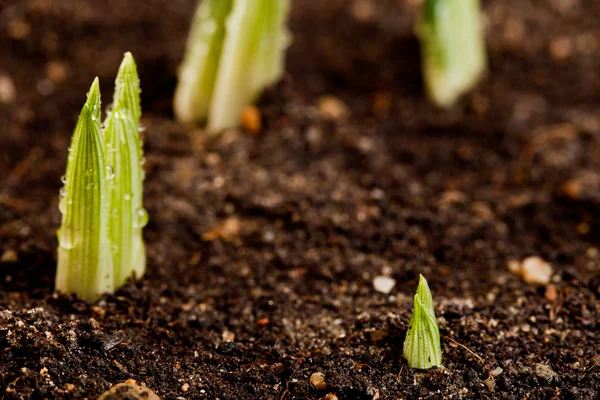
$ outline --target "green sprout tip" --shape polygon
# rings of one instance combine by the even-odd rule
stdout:
[[[404,356],[407,360],[410,368],[419,369],[426,369],[434,367],[440,367],[442,364],[442,355],[439,328],[436,321],[432,297],[428,284],[424,277],[420,275],[419,283],[417,292],[414,298],[414,308],[404,344]]]

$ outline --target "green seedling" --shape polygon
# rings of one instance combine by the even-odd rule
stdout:
[[[142,228],[148,223],[148,215],[143,206],[143,183],[144,177],[142,144],[140,138],[140,118],[141,114],[139,81],[135,63],[131,54],[127,52],[117,74],[112,110],[105,119],[104,142],[104,151],[107,168],[107,186],[109,202],[109,233],[111,241],[114,270],[114,287],[121,287],[131,276],[140,277],[144,274],[146,265],[145,248],[142,236]]]
[[[480,13],[480,0],[425,0],[422,7],[421,17],[417,27],[417,33],[421,42],[423,75],[428,96],[433,103],[443,109],[452,106],[457,100],[461,96],[477,84],[486,72],[487,66],[485,46]]]
[[[440,367],[442,364],[442,355],[439,328],[436,321],[431,292],[424,277],[420,275],[419,283],[417,292],[414,298],[414,308],[404,344],[404,356],[407,360],[410,368],[419,369],[428,369],[434,367]]]
[[[109,206],[106,177],[107,171],[103,149],[100,116],[100,95],[98,78],[96,77],[87,95],[87,100],[82,109],[70,144],[66,173],[62,180],[64,185],[60,192],[59,208],[62,214],[61,228],[58,233],[58,260],[56,282],[56,290],[68,293],[74,292],[81,298],[94,301],[102,292],[112,292],[114,287],[111,248],[108,231]]]
[[[148,216],[142,205],[143,159],[140,136],[140,120],[141,114],[138,75],[133,57],[127,52],[117,75],[112,112],[108,113],[104,130],[101,125],[100,94],[98,78],[94,80],[76,126],[71,143],[67,165],[67,172],[63,179],[64,186],[61,190],[59,206],[63,219],[58,235],[59,242],[56,290],[65,293],[74,293],[84,300],[94,301],[104,292],[112,293],[131,277],[141,277],[145,271],[145,248],[142,236],[142,229],[148,221]]]
[[[289,34],[286,27],[286,22],[290,7],[290,0],[204,0],[200,5],[194,18],[185,56],[179,72],[179,81],[174,100],[174,110],[178,119],[183,122],[207,122],[207,126],[210,131],[217,131],[238,126],[244,108],[253,103],[265,88],[280,79],[283,73],[285,51],[289,42]]]

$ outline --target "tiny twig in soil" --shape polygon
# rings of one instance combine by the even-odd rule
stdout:
[[[286,380],[286,384],[285,389],[282,395],[279,400],[283,400],[288,392],[289,380]]]
[[[448,336],[444,335],[444,337],[467,351],[479,360],[482,365],[484,369],[487,373],[490,379],[494,382],[495,382],[495,380],[492,374],[486,366],[485,364],[485,360],[480,356],[470,349],[464,345],[455,340]]]
[[[564,302],[564,294],[563,290],[559,290],[559,292],[558,299],[554,301],[550,308],[549,313],[549,320],[553,322],[556,318],[559,312],[561,311],[563,302]]]

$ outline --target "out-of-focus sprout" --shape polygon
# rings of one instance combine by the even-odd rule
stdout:
[[[439,328],[436,321],[431,292],[424,277],[420,275],[419,283],[417,292],[414,298],[414,308],[404,344],[404,356],[407,360],[410,368],[419,369],[426,369],[442,365],[442,355]]]
[[[417,27],[417,33],[421,42],[422,56],[422,69],[427,93],[431,101],[438,106],[444,108],[452,106],[459,97],[475,86],[486,72],[487,66],[484,37],[482,28],[480,12],[480,0],[425,0],[422,7],[421,17]]]
[[[179,82],[175,91],[174,104],[174,110],[177,118],[183,122],[199,122],[207,119],[218,70],[226,30],[225,21],[231,10],[233,0],[205,0],[200,3],[193,20],[191,30],[188,38],[184,60],[180,67],[179,74]]]
[[[183,122],[201,122],[206,120],[208,129],[213,132],[238,126],[244,109],[258,98],[263,89],[279,80],[283,73],[285,51],[289,42],[289,34],[286,27],[286,22],[290,6],[289,0],[205,0],[200,5],[194,19],[192,28],[180,74],[174,102],[175,115]]]

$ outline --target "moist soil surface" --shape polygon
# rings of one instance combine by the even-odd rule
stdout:
[[[600,2],[577,0],[493,0],[483,2],[489,57],[489,76],[451,110],[438,111],[423,98],[418,43],[413,34],[417,1],[296,0],[290,25],[295,39],[289,51],[286,77],[260,99],[261,129],[253,135],[241,128],[208,139],[200,128],[176,123],[170,110],[176,75],[195,2],[191,0],[80,1],[1,0],[0,19],[0,397],[7,399],[94,399],[115,384],[132,379],[166,399],[385,399],[501,398],[506,399],[600,399],[600,242]],[[133,51],[141,76],[146,163],[145,204],[151,217],[145,232],[149,267],[145,277],[92,304],[54,292],[60,177],[64,173],[70,136],[93,76],[100,76],[104,105],[108,105],[116,72],[124,51]],[[429,279],[442,337],[443,369],[411,371],[401,354],[419,274]],[[550,282],[532,284],[507,268],[528,257],[539,257],[553,267]],[[378,292],[373,282],[379,275],[396,280],[389,294]],[[309,377],[318,371],[324,375],[325,387],[314,388]]]

